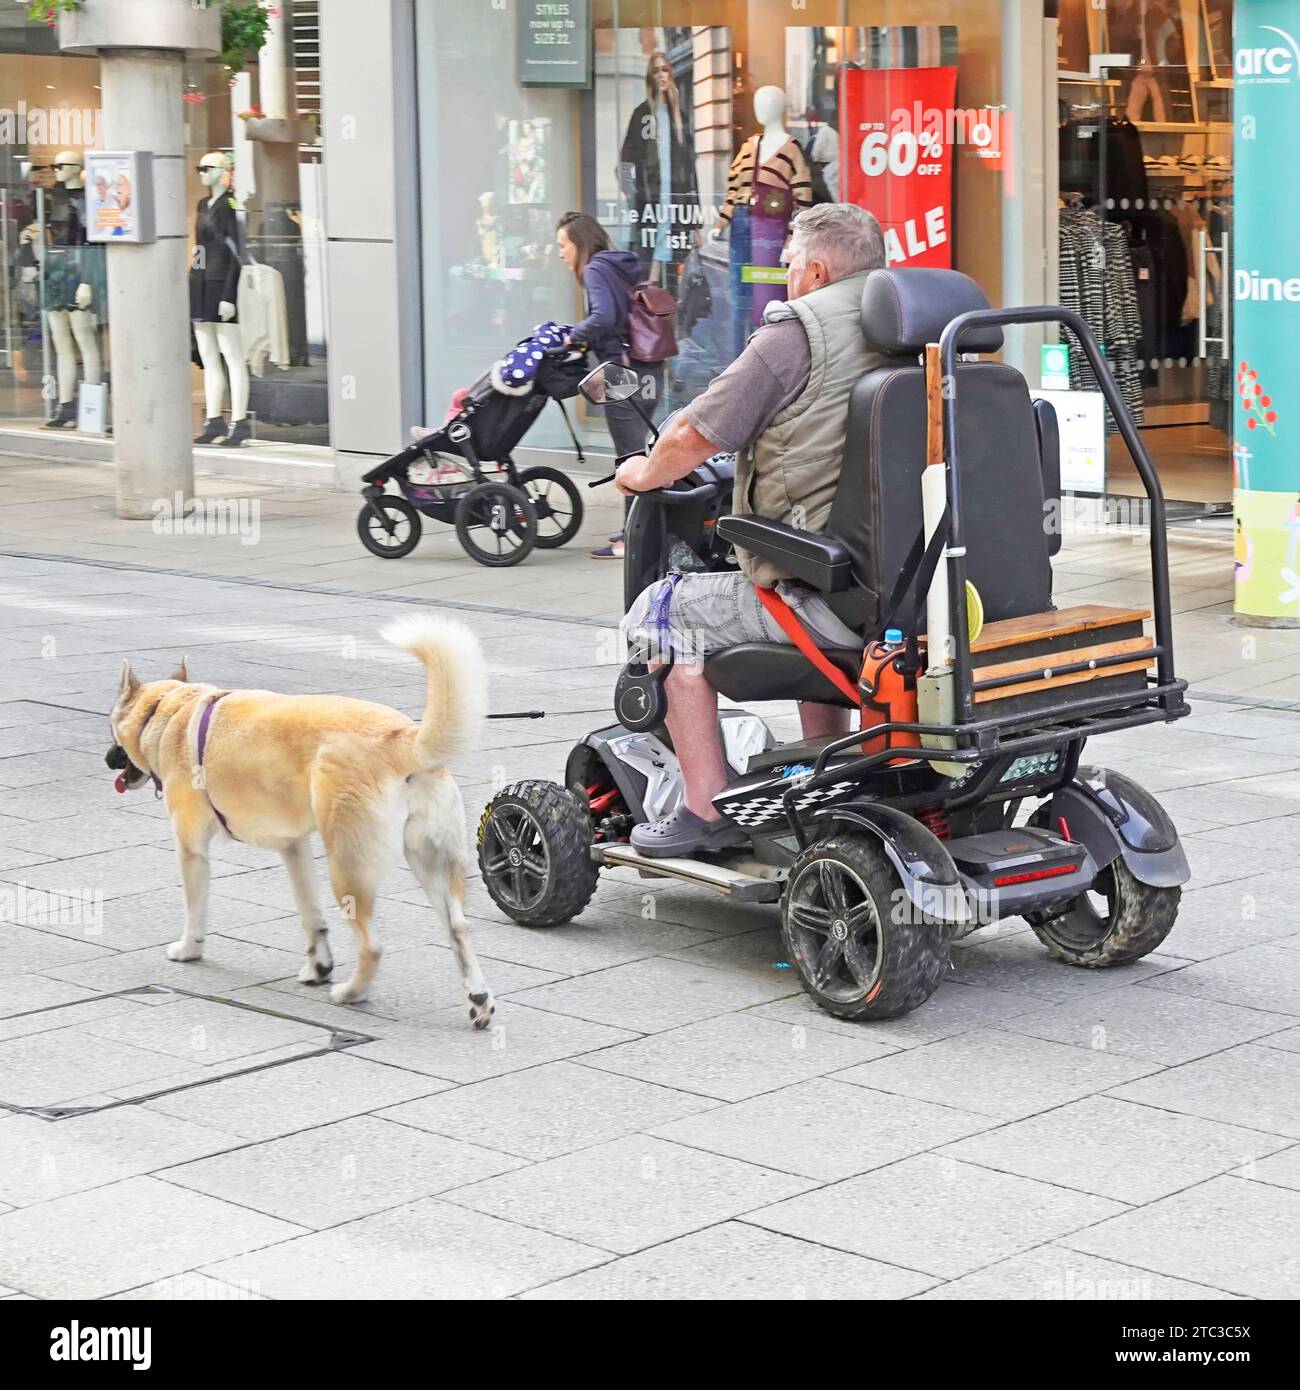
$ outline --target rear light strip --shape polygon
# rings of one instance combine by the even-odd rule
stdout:
[[[1023,873],[1001,876],[994,879],[993,887],[1002,887],[1071,874],[1075,872],[1080,868],[1082,860],[1070,865],[1057,866]]]

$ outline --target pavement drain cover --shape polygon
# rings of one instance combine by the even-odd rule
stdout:
[[[150,985],[99,995],[0,1019],[0,1110],[54,1120],[148,1100],[234,1076],[280,1066],[372,1041],[371,1036],[219,997]]]

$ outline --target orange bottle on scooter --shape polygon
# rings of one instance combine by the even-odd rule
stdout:
[[[916,723],[918,718],[916,676],[905,671],[906,646],[901,630],[892,628],[885,632],[883,640],[869,643],[865,650],[859,685],[861,696],[860,730],[864,731],[889,723]],[[915,733],[896,732],[864,740],[861,750],[868,754],[895,747],[902,748],[919,746],[919,736]],[[906,758],[892,761],[905,762]]]

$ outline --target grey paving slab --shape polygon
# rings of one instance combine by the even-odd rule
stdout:
[[[1234,1172],[1234,1176],[1277,1185],[1300,1191],[1300,1146],[1294,1146],[1255,1161],[1248,1162]]]
[[[353,1049],[353,1055],[461,1082],[478,1081],[565,1058],[583,1055],[634,1038],[631,1032],[501,1000],[489,1032],[478,1032],[469,1027],[464,1008],[446,1009],[413,1022],[375,1026],[376,1041]]]
[[[70,965],[112,959],[110,952],[88,939],[70,939],[15,922],[10,915],[0,921],[0,973],[7,975],[50,972]],[[88,913],[82,920],[93,925],[93,903],[87,905]],[[5,890],[0,885],[0,901]]]
[[[219,1260],[298,1235],[302,1228],[146,1176],[137,1177],[10,1212],[0,1218],[0,1279],[40,1298],[98,1298],[188,1270],[204,1259]]]
[[[314,1229],[336,1225],[514,1169],[523,1161],[488,1148],[365,1114],[168,1169],[160,1175],[168,1181]]]
[[[178,882],[179,873],[175,851],[145,844],[82,855],[22,870],[21,879],[28,887],[54,892],[74,890],[83,893],[99,893],[106,899],[174,885]],[[239,871],[237,866],[213,859],[210,871],[214,880]]]
[[[447,946],[425,945],[386,951],[367,999],[353,1008],[358,1020],[368,1016],[393,1019],[414,1019],[460,1002],[464,994],[453,954]],[[500,961],[483,966],[483,973],[499,1004],[502,996],[559,978],[558,973]],[[294,997],[320,992],[291,978],[272,982],[272,990]],[[341,940],[337,960],[350,960]],[[347,978],[336,963],[335,981]],[[296,975],[300,957],[290,974]],[[382,924],[378,930],[382,943]]]
[[[702,1097],[560,1060],[419,1099],[381,1112],[388,1119],[533,1160],[546,1159],[591,1146],[710,1108],[713,1102]]]
[[[1278,1048],[1287,1051],[1300,1052],[1300,1025],[1281,1032],[1272,1033],[1260,1039],[1261,1045]]]
[[[625,1254],[725,1220],[808,1188],[807,1180],[638,1134],[536,1164],[446,1194],[446,1200],[507,1220],[517,1220],[562,1236]]]
[[[933,1283],[930,1277],[737,1222],[724,1222],[524,1293],[525,1300],[794,1300],[897,1299],[912,1296]]]
[[[175,1163],[183,1163],[242,1143],[238,1137],[135,1106],[125,1106],[51,1122],[33,1116],[10,1115],[0,1119],[0,1199],[12,1206],[28,1206],[133,1177]]]
[[[1222,955],[1250,946],[1277,941],[1300,933],[1300,918],[1294,904],[1294,876],[1289,872],[1250,875],[1227,883],[1193,887],[1183,892],[1175,925],[1164,946],[1169,953],[1195,961]],[[1272,843],[1275,832],[1272,828],[1269,837]]]
[[[1062,1238],[1063,1245],[1257,1299],[1295,1299],[1300,1291],[1300,1192],[1224,1175]]]
[[[1291,1016],[1215,1002],[1209,999],[1138,986],[1115,989],[1083,1000],[1054,1006],[1003,1021],[1002,1029],[1117,1055],[1173,1065],[1247,1041],[1283,1031],[1292,1024]]]
[[[435,1198],[425,1199],[238,1258],[213,1262],[203,1271],[224,1281],[259,1289],[267,1298],[327,1300],[420,1299],[501,1299],[547,1283],[610,1259],[609,1253],[529,1227],[465,1209]]]
[[[1248,947],[1199,962],[1150,982],[1152,987],[1280,1014],[1300,1016],[1300,953],[1275,944],[1267,944]]]
[[[1158,1069],[1153,1064],[992,1029],[982,1029],[945,1039],[925,1047],[902,1052],[835,1074],[838,1080],[1006,1119],[1020,1118],[1104,1090]]]
[[[983,986],[959,984],[949,978],[922,1007],[899,1018],[866,1023],[841,1020],[829,1015],[803,993],[749,1010],[754,1015],[854,1038],[865,1037],[900,1049],[919,1046],[980,1027],[985,1027],[1041,1009],[1044,1002],[1040,997],[991,989]]]
[[[1285,1139],[1123,1100],[1095,1096],[956,1141],[940,1151],[958,1159],[1138,1206],[1254,1161],[1285,1146]]]
[[[318,1048],[328,1046],[331,1037],[324,1028],[204,999],[177,999],[169,1008],[136,1008],[130,1013],[119,1013],[81,1026],[93,1035],[167,1054],[181,1060],[206,1067],[298,1043]]]
[[[152,984],[162,985],[198,994],[226,993],[253,985],[272,982],[296,975],[302,961],[302,952],[294,954],[212,934],[208,935],[202,960],[173,963],[160,945],[109,955],[99,955],[92,962],[47,968],[45,973],[104,992]]]
[[[163,1077],[177,1068],[174,1060],[160,1053],[103,1039],[73,1027],[39,1034],[30,1034],[0,1042],[0,1099],[14,1107],[46,1107],[66,1104],[89,1091],[113,1092],[116,1087]]]
[[[370,1062],[343,1052],[288,1063],[281,1067],[223,1079],[207,1085],[147,1102],[148,1108],[254,1140],[277,1137],[428,1094],[447,1084],[434,1078]]]
[[[94,991],[81,986],[35,974],[2,974],[0,978],[0,1017],[9,1017],[93,997]],[[8,929],[0,925],[0,940]]]
[[[1300,1140],[1300,1053],[1258,1044],[1244,1044],[1114,1088],[1113,1094],[1119,1098]]]
[[[65,1028],[88,1028],[91,1024],[132,1011],[140,1011],[141,1006],[128,996],[110,996],[96,998],[0,1019],[0,1041],[36,1033],[52,1032]]]
[[[161,948],[180,937],[184,920],[183,894],[178,883],[145,893],[105,899],[99,918],[97,935],[85,938],[100,946],[124,952],[150,947]],[[227,934],[229,929],[275,916],[272,909],[229,898],[215,882],[209,901],[209,931],[214,934]],[[291,951],[298,948],[303,936],[295,924],[296,935],[286,932],[266,944]],[[78,927],[50,923],[43,930],[65,935],[82,935]],[[151,823],[144,818],[128,816],[123,819],[144,822],[147,829]]]
[[[791,979],[767,979],[666,959],[647,959],[516,993],[515,1002],[646,1033],[661,1031],[788,995],[799,987]]]
[[[1029,1300],[1129,1302],[1163,1300],[1234,1300],[1238,1295],[1153,1272],[1142,1268],[1084,1254],[1056,1244],[1048,1244],[939,1285],[919,1295],[920,1301],[952,1300]]]
[[[471,922],[475,948],[481,960],[503,960],[569,975],[586,973],[701,944],[714,939],[708,931],[674,922],[642,920],[601,912],[595,906],[576,921],[546,930],[531,929],[514,924],[500,925],[479,916]]]
[[[951,949],[951,979],[955,982],[1064,1002],[1113,988],[1122,983],[1134,984],[1180,966],[1183,962],[1152,955],[1128,965],[1106,969],[1082,969],[1054,959],[1031,932],[985,941],[976,934]]]
[[[754,1224],[942,1278],[954,1278],[1126,1210],[1119,1203],[967,1164],[937,1154],[921,1154],[751,1213],[746,1219]]]
[[[824,1078],[807,1081],[661,1125],[652,1131],[657,1137],[824,1182],[833,1182],[935,1147],[999,1122],[992,1118],[899,1096],[888,1095]]]
[[[582,1059],[585,1065],[723,1100],[734,1101],[888,1055],[893,1049],[863,1033],[854,1038],[744,1013],[722,1015],[600,1051]]]
[[[106,1301],[201,1301],[205,1302],[256,1301],[263,1299],[261,1293],[250,1285],[241,1285],[215,1279],[193,1271],[159,1278],[137,1288],[111,1295]]]

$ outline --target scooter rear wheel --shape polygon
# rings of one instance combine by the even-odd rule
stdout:
[[[949,961],[949,941],[942,926],[923,920],[902,894],[899,878],[879,845],[860,835],[847,832],[809,846],[791,866],[782,905],[782,932],[788,955],[807,993],[829,1014],[852,1020],[885,1020],[909,1012],[927,1000],[941,982]]]
[[[363,507],[357,518],[358,536],[367,550],[380,558],[391,559],[401,558],[411,553],[419,542],[422,532],[422,521],[416,509],[402,497],[386,495],[373,498],[373,504],[384,514],[382,518],[376,515],[369,504]]]
[[[512,919],[530,927],[550,927],[569,921],[584,909],[594,893],[600,870],[590,856],[593,830],[587,808],[568,789],[548,781],[528,780],[504,788],[485,808],[477,833],[478,861],[485,885],[496,904]]]
[[[1140,882],[1119,858],[1098,875],[1091,890],[1070,902],[1065,911],[1052,915],[1031,912],[1025,918],[1051,955],[1070,964],[1087,968],[1099,968],[1136,961],[1158,947],[1173,929],[1181,894],[1180,887],[1156,887]]]
[[[458,539],[465,552],[478,563],[490,567],[508,567],[519,563],[530,554],[537,542],[538,530],[537,515],[532,502],[524,492],[505,483],[485,482],[470,488],[456,505],[455,526]]]

